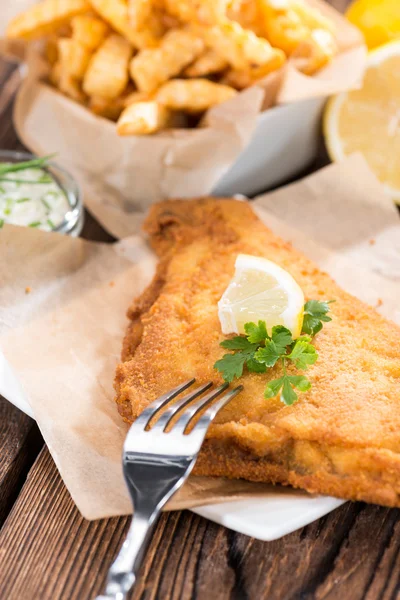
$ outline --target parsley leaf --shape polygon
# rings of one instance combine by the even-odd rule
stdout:
[[[288,376],[285,376],[282,390],[281,395],[281,400],[285,405],[289,406],[293,404],[298,399],[298,395],[297,394],[294,390],[291,384]]]
[[[329,304],[334,301],[327,301],[309,300],[304,307],[304,317],[302,329],[302,333],[309,334],[313,336],[317,334],[323,327],[323,322],[327,322],[331,321],[331,317],[327,316],[329,309]]]
[[[246,361],[246,355],[242,353],[237,353],[235,354],[225,354],[222,359],[218,360],[214,365],[214,368],[221,372],[224,380],[229,383],[232,382],[235,377],[238,378],[242,377],[244,365]]]
[[[286,355],[288,359],[292,360],[297,368],[306,370],[308,366],[314,364],[318,358],[318,354],[315,348],[312,344],[307,341],[303,341],[300,337],[295,343],[292,350],[290,354]]]
[[[284,354],[287,346],[291,345],[293,341],[292,335],[291,331],[282,325],[272,327],[272,340],[275,344],[277,349],[280,354]]]
[[[237,336],[230,339],[225,340],[219,344],[225,349],[234,350],[251,350],[255,351],[257,349],[257,345],[249,342],[245,337],[241,336]]]
[[[293,341],[291,331],[281,325],[272,327],[272,339],[265,342],[265,347],[259,348],[255,354],[255,359],[269,367],[273,367],[280,358],[286,355],[286,349]]]
[[[265,321],[260,320],[257,325],[251,322],[245,324],[244,328],[249,342],[259,344],[270,337],[268,335]]]
[[[282,353],[279,350],[274,341],[270,340],[265,342],[265,346],[258,349],[254,356],[257,361],[264,364],[268,367],[273,367],[280,358]]]
[[[249,370],[256,371],[257,366],[253,365],[255,352],[257,349],[257,344],[251,344],[245,337],[237,336],[231,339],[225,340],[219,344],[226,349],[237,350],[239,351],[234,354],[225,354],[222,359],[221,359],[214,364],[214,368],[221,372],[224,380],[230,383],[235,377],[237,378],[241,377],[243,373],[243,369],[245,364],[250,362]],[[263,372],[261,369],[257,372]],[[263,368],[261,364],[259,368]]]
[[[296,388],[300,391],[303,392],[307,391],[312,388],[311,387],[311,383],[308,379],[308,378],[302,375],[298,376],[288,376],[289,379],[292,386]]]
[[[272,380],[267,384],[264,394],[264,397],[268,399],[277,396],[283,385],[285,377],[284,376],[274,380]]]
[[[266,365],[259,362],[253,358],[251,358],[246,361],[246,365],[249,371],[259,373],[265,373],[267,368],[267,366]]]
[[[285,375],[277,379],[270,381],[267,385],[263,396],[268,399],[269,398],[276,397],[281,390],[280,400],[286,405],[291,405],[299,398],[294,389],[295,388],[302,392],[308,391],[311,387],[310,381],[304,376],[290,376],[286,374]]]

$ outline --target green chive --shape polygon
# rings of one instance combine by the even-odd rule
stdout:
[[[0,176],[0,181],[9,182],[19,183],[22,184],[34,184],[43,185],[44,181],[34,180],[14,179],[9,178]],[[49,183],[53,181],[50,178]]]
[[[12,211],[12,207],[14,203],[14,200],[11,198],[6,198],[5,202],[6,206],[5,211],[4,209],[4,214],[9,215],[10,215]]]
[[[49,175],[45,174],[44,174],[39,178],[38,182],[43,183],[52,183],[53,181],[53,180]]]
[[[33,222],[28,225],[28,226],[32,228],[36,228],[40,226],[41,224],[41,222],[39,221],[35,221],[37,222]]]
[[[47,219],[47,224],[53,229],[55,229],[55,226],[51,219]]]
[[[25,161],[17,163],[4,163],[0,164],[0,174],[19,171],[37,167],[47,166],[49,160],[55,156],[55,154],[53,154],[40,158],[34,159],[29,161]]]
[[[0,193],[5,194],[6,192],[5,188],[2,186],[0,186]]]
[[[2,228],[5,222],[4,219],[0,219],[0,230]]]
[[[42,196],[41,201],[45,207],[46,209],[50,211],[51,209],[51,207],[47,201],[46,201]]]
[[[29,197],[25,197],[17,200],[15,201],[18,203],[23,203],[31,200],[30,199]]]

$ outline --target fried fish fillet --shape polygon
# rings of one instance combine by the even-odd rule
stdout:
[[[233,275],[236,256],[243,253],[266,257],[290,272],[302,288],[307,299],[336,299],[331,308],[332,319],[313,340],[320,358],[307,372],[313,389],[300,395],[297,403],[290,407],[284,406],[279,399],[264,400],[263,392],[268,379],[278,377],[279,367],[268,370],[267,374],[245,373],[241,380],[245,390],[222,410],[211,427],[195,469],[198,475],[221,476],[290,485],[316,493],[400,507],[400,328],[379,315],[375,310],[345,292],[325,273],[287,243],[272,233],[256,216],[247,202],[209,198],[189,201],[166,201],[153,206],[145,224],[152,245],[160,259],[156,275],[150,286],[131,306],[128,313],[130,322],[123,346],[122,363],[118,366],[115,382],[119,412],[127,422],[132,422],[148,404],[165,391],[194,376],[201,382],[222,380],[212,366],[224,353],[219,344],[223,339],[217,313],[217,303]]]

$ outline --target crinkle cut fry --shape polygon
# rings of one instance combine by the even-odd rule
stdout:
[[[157,48],[143,50],[136,55],[132,60],[130,66],[130,74],[139,91],[149,93],[153,92],[165,82],[177,75],[203,52],[204,48],[204,43],[198,34],[185,29],[172,30],[165,35]]]
[[[132,55],[132,48],[126,39],[119,35],[115,34],[110,34],[100,46],[92,57],[84,77],[83,86],[84,91],[90,96],[100,96],[107,99],[112,99],[116,98],[122,94],[126,88],[129,80],[128,67],[130,59]]]
[[[45,1],[34,5],[23,13],[15,17],[9,24],[6,31],[7,37],[11,39],[22,39],[29,40],[39,38],[52,33],[61,26],[68,23],[74,16],[84,13],[90,9],[90,4],[85,0],[43,0]]]
[[[117,133],[122,136],[129,135],[146,135],[151,134],[166,128],[171,118],[171,113],[168,108],[154,100],[148,100],[133,103],[127,106],[120,116],[117,125]]]
[[[155,15],[149,24],[149,28],[143,31],[138,31],[133,28],[130,23],[127,3],[122,0],[89,0],[95,11],[119,33],[125,37],[135,48],[141,49],[156,46],[164,32],[164,28],[160,20]]]
[[[168,13],[177,18],[182,22],[190,24],[197,23],[207,26],[213,25],[219,23],[226,15],[228,9],[233,0],[165,0],[165,6]]]
[[[241,70],[263,66],[269,63],[276,64],[278,57],[279,61],[279,65],[283,64],[285,57],[282,51],[273,47],[266,39],[257,37],[255,33],[249,30],[244,29],[237,23],[227,19],[212,27],[203,27],[193,26],[193,30],[199,32],[202,36],[207,46],[212,49],[227,61],[234,69]]]
[[[156,95],[157,101],[171,109],[171,110],[182,111],[189,113],[201,113],[216,105],[226,101],[235,96],[237,92],[232,87],[207,80],[199,77],[199,79],[175,79],[167,82],[160,88]]]

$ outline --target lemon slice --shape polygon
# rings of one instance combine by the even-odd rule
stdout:
[[[241,334],[245,333],[244,323],[265,320],[269,333],[274,325],[283,325],[291,331],[294,338],[300,336],[303,320],[304,296],[302,290],[290,274],[275,263],[264,258],[241,254],[236,259],[234,276],[220,300],[218,304],[218,313],[223,334],[234,333]]]
[[[333,161],[337,161],[354,152],[361,152],[387,192],[396,202],[400,203],[400,40],[383,45],[370,53],[362,89],[345,92],[331,98],[326,107],[324,117],[324,134],[329,154]]]
[[[400,37],[400,4],[399,0],[354,0],[346,12],[346,16],[350,22],[357,26],[363,33],[369,49],[371,49],[381,45],[389,41]]]

